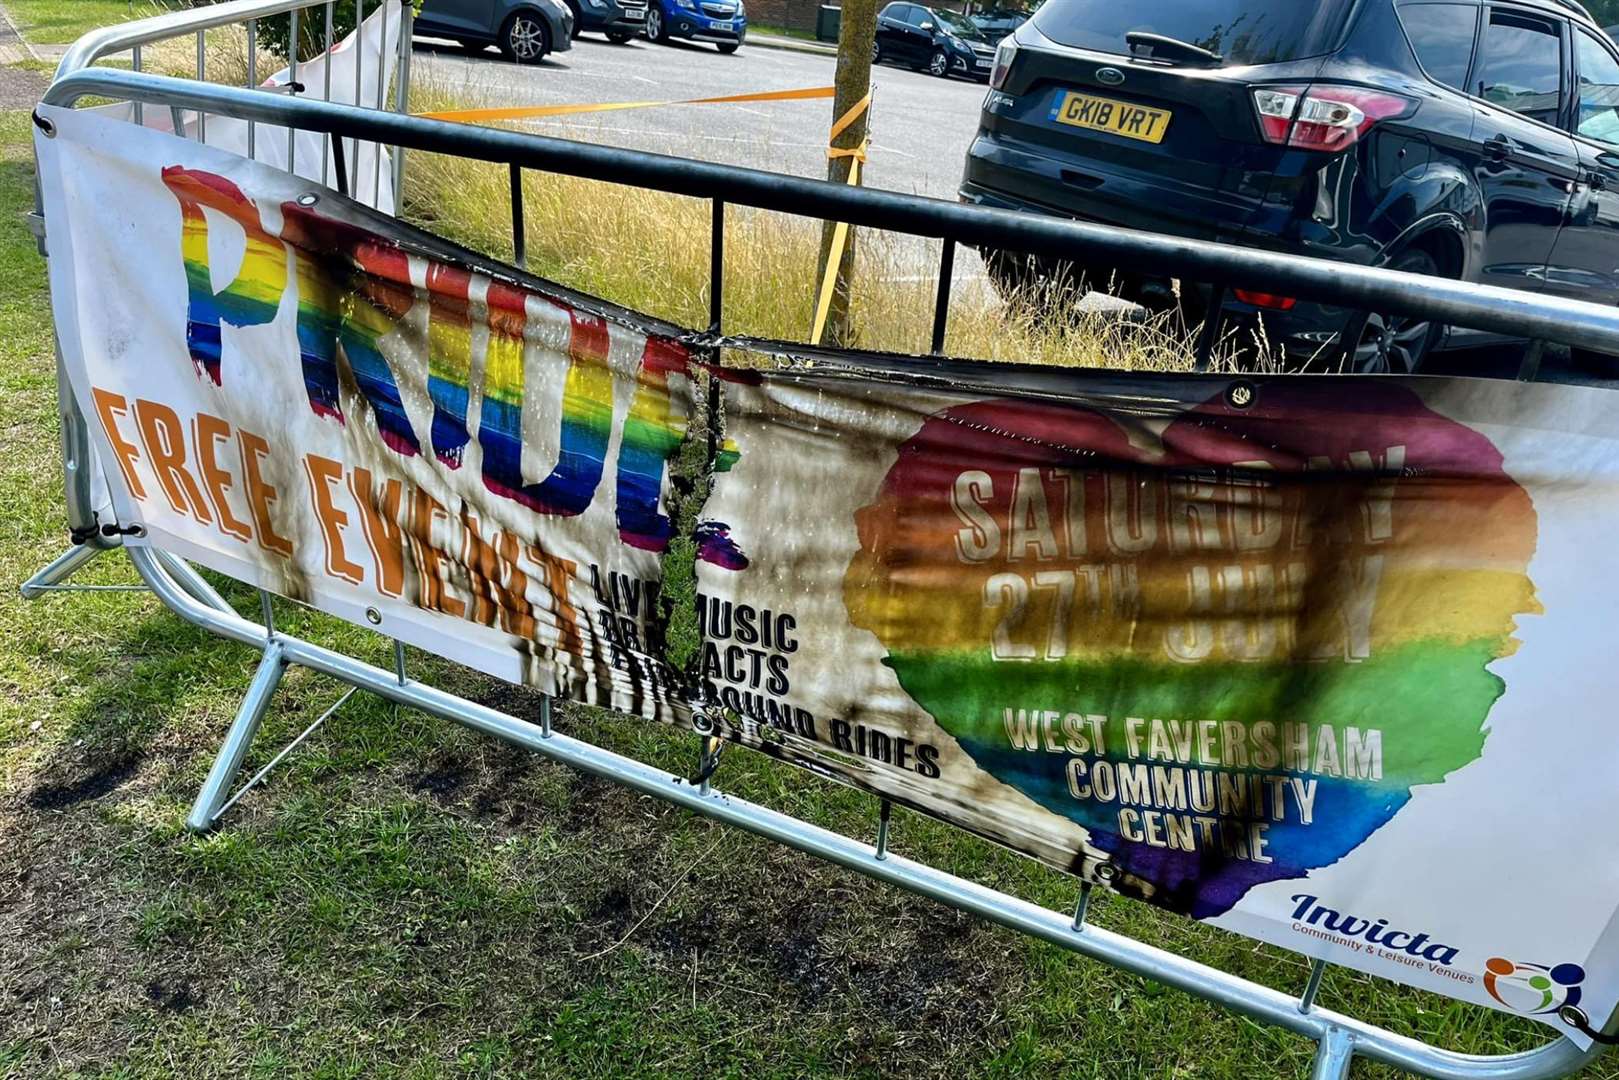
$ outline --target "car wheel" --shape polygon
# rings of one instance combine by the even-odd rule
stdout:
[[[882,61],[882,52],[880,42],[874,39],[872,47],[871,62],[874,66]]]
[[[928,62],[927,69],[933,76],[944,77],[948,75],[949,61],[947,54],[942,50],[935,50]]]
[[[503,29],[501,39],[501,50],[507,58],[521,64],[538,63],[550,50],[549,33],[540,16],[532,11],[518,11],[508,20]]]
[[[667,41],[668,37],[661,10],[655,0],[653,4],[649,5],[645,27],[646,36],[654,42],[663,43]]]
[[[606,34],[607,39],[614,44],[624,44],[630,41],[634,33],[618,31],[611,31]]]
[[[718,44],[717,47],[718,52],[725,55],[730,55],[736,53],[740,47],[739,43],[729,43],[727,44]]]
[[[1362,374],[1412,374],[1419,370],[1437,343],[1444,326],[1429,319],[1378,313],[1364,313],[1352,317],[1344,332],[1344,340],[1356,342],[1352,352],[1345,357],[1344,370]],[[1387,265],[1387,269],[1434,276],[1440,273],[1434,257],[1421,249],[1403,253]]]

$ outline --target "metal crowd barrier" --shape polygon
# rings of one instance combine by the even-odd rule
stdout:
[[[957,244],[981,245],[1176,276],[1225,288],[1242,287],[1420,317],[1537,340],[1555,341],[1619,355],[1619,317],[1609,308],[1494,288],[1037,217],[702,162],[458,124],[131,71],[88,67],[95,59],[154,40],[315,5],[287,0],[239,0],[96,32],[73,47],[44,101],[67,107],[90,95],[322,133],[338,148],[342,139],[370,140],[404,150],[449,154],[508,166],[516,193],[523,169],[536,169],[707,199],[712,204],[711,325],[690,335],[696,345],[759,344],[790,353],[810,348],[726,337],[722,326],[724,237],[727,203],[941,239],[944,243],[931,346],[939,353],[949,313],[950,273]],[[241,617],[189,564],[165,551],[131,547],[128,553],[145,583],[175,614],[212,633],[262,650],[263,658],[188,823],[193,829],[211,828],[235,799],[226,796],[286,667],[294,664],[528,749],[536,753],[1198,997],[1316,1042],[1315,1079],[1346,1077],[1354,1057],[1374,1060],[1429,1077],[1474,1080],[1536,1080],[1569,1075],[1597,1058],[1601,1042],[1586,1050],[1561,1037],[1533,1051],[1493,1057],[1452,1052],[1315,1004],[1324,964],[1316,960],[1301,995],[1286,994],[1094,925],[1086,920],[1087,884],[1072,915],[1043,908],[891,853],[883,826],[872,846],[718,791],[707,776],[695,783],[551,730],[548,703],[537,723],[485,707],[410,679],[397,641],[392,672],[277,631],[265,596],[263,624]],[[62,379],[61,396],[69,520],[80,543],[22,587],[25,596],[40,597],[117,537],[98,530],[85,423]],[[523,236],[521,199],[515,199],[513,237]]]
[[[257,65],[258,21],[284,14],[288,19],[288,42],[298,42],[303,19],[310,19],[327,54],[334,44],[335,4],[332,0],[230,0],[226,3],[179,10],[91,31],[72,44],[57,66],[53,87],[79,73],[97,71],[96,64],[128,54],[132,72],[142,73],[148,45],[190,37],[195,39],[195,81],[207,86],[207,30],[243,27],[247,49],[246,91],[286,105],[300,99],[259,87]],[[92,459],[84,417],[71,396],[58,358],[59,412],[71,547],[22,585],[22,595],[30,599],[52,591],[73,591],[67,579],[101,551],[119,544],[116,535],[103,535],[97,513],[107,510],[97,497],[98,474]],[[391,103],[384,85],[378,87],[378,100],[397,113],[405,112],[410,82],[413,4],[404,0]],[[321,173],[326,176],[334,153],[339,187],[356,190],[357,142],[345,150],[341,139],[324,142]],[[401,200],[405,165],[403,147],[394,145],[390,179],[395,207]],[[357,50],[353,90],[358,101],[366,78],[363,50]],[[289,171],[296,167],[296,125],[277,121],[277,126],[289,128],[287,159]],[[322,87],[305,87],[303,92],[329,99],[334,91],[329,64]],[[47,254],[42,203],[36,202],[35,225],[42,254]],[[288,67],[289,83],[298,85],[299,61],[296,46],[289,48]],[[248,156],[255,156],[257,117],[240,116],[248,123]],[[133,102],[135,123],[143,123],[146,101],[114,94],[107,96]],[[208,108],[196,108],[196,131],[205,140]],[[356,25],[366,18],[367,0],[356,0]],[[385,10],[387,0],[371,0],[371,11]],[[179,106],[174,104],[175,128],[181,130]],[[45,102],[56,102],[48,91]]]

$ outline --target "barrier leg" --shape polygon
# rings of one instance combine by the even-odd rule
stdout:
[[[205,832],[212,828],[225,805],[230,787],[241,767],[245,755],[287,666],[283,644],[273,639],[266,647],[263,657],[216,759],[187,819],[187,828],[195,832]]]
[[[160,549],[155,549],[158,558],[180,586],[196,599],[210,606],[223,611],[233,610],[213,587],[184,560]]]
[[[1311,1080],[1348,1080],[1355,1052],[1354,1040],[1349,1031],[1333,1026],[1327,1028],[1320,1038],[1311,1073]]]
[[[91,544],[84,544],[71,547],[27,580],[19,589],[23,599],[36,599],[60,587],[61,583],[94,558],[102,549]]]

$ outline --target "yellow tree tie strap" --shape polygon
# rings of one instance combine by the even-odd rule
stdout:
[[[810,343],[817,346],[821,343],[835,287],[837,270],[841,262],[848,235],[848,223],[840,220],[835,225],[818,295]],[[867,161],[868,135],[858,146],[850,148],[829,147],[827,154],[829,160],[851,158],[847,182],[850,186],[859,186],[862,165]],[[833,142],[869,109],[873,93],[869,91],[837,120],[831,128],[829,143]]]
[[[533,106],[520,106],[439,111],[416,114],[426,118],[469,123],[573,115],[666,106],[803,100],[833,98],[835,91],[833,86],[824,86],[680,100],[640,101]],[[838,129],[834,127],[834,138]]]

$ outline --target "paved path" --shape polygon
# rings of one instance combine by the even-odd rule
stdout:
[[[656,45],[640,39],[621,47],[587,34],[569,51],[532,68],[503,62],[494,51],[472,58],[458,48],[419,44],[413,77],[500,105],[676,99],[831,85],[834,69],[832,56],[746,45],[733,56],[721,56],[710,45]],[[826,136],[832,118],[829,100],[671,107],[528,121],[530,131],[816,177],[824,177]],[[873,186],[954,199],[966,150],[975,133],[985,87],[977,82],[941,79],[901,68],[880,65],[874,72],[873,139],[866,182]]]

